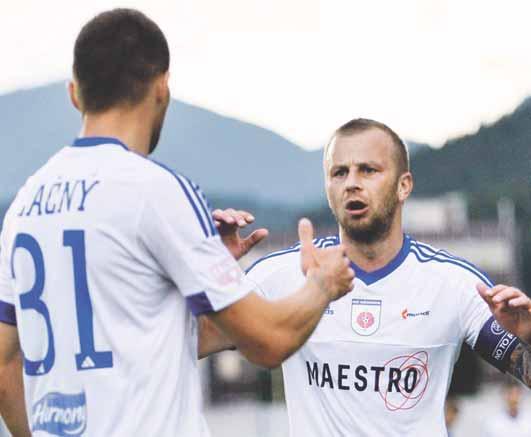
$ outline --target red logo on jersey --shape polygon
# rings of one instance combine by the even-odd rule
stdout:
[[[408,312],[407,308],[405,309],[401,312],[401,315],[403,319],[407,319],[408,315]]]
[[[426,351],[420,351],[410,355],[404,355],[393,358],[384,364],[384,368],[391,367],[392,376],[391,374],[388,383],[388,390],[379,389],[379,393],[385,404],[386,408],[390,411],[409,410],[415,407],[422,399],[427,389],[429,381],[428,354]],[[393,387],[397,389],[393,391]]]
[[[210,267],[210,271],[214,279],[218,285],[225,286],[236,283],[240,280],[242,275],[240,267],[235,262],[232,257],[228,257]]]
[[[361,312],[357,317],[357,321],[358,325],[362,327],[363,329],[367,329],[373,325],[375,320],[373,314],[369,312]]]

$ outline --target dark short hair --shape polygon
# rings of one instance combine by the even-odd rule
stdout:
[[[383,123],[374,120],[362,118],[358,118],[349,121],[337,129],[334,133],[331,139],[325,148],[325,157],[330,144],[335,137],[339,135],[349,135],[366,131],[372,129],[378,129],[384,132],[390,136],[396,149],[396,155],[397,167],[399,174],[402,174],[410,171],[409,156],[407,147],[403,140],[389,127]]]
[[[163,33],[156,23],[137,10],[120,8],[101,13],[84,25],[75,41],[73,72],[78,85],[79,95],[84,112],[101,112],[119,104],[136,104],[144,98],[152,80],[159,75],[168,71],[170,59],[168,43]]]

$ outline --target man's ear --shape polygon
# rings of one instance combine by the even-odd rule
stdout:
[[[410,172],[406,172],[399,177],[397,190],[398,198],[400,202],[404,202],[410,195],[413,189],[414,184],[412,175]]]
[[[74,80],[70,80],[68,84],[68,91],[70,99],[72,104],[78,111],[82,112],[81,106],[77,93],[77,85]]]
[[[169,88],[169,70],[167,72],[160,76],[156,81],[155,89],[157,102],[166,102],[168,98]]]

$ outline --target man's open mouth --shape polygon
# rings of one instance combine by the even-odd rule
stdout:
[[[346,210],[352,215],[361,215],[365,213],[368,209],[368,205],[364,202],[360,200],[351,200],[346,203]]]

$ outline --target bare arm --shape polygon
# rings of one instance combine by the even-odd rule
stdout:
[[[31,436],[28,423],[24,399],[24,395],[22,375],[22,359],[17,330],[16,327],[0,322],[0,414],[4,420],[13,437],[27,437]]]
[[[327,295],[315,281],[309,280],[301,289],[285,299],[270,302],[253,293],[220,312],[209,314],[209,318],[226,336],[249,361],[265,367],[273,368],[278,366],[301,346],[311,334],[319,321],[324,310],[331,299]]]
[[[515,349],[512,353],[510,359],[510,364],[507,372],[522,382],[528,387],[531,388],[531,346],[521,343]]]
[[[286,298],[272,302],[268,301],[253,293],[222,310],[208,315],[209,319],[213,322],[232,344],[236,346],[245,357],[256,364],[271,368],[276,367],[303,345],[315,328],[330,301],[337,299],[352,290],[354,275],[342,246],[318,250],[312,245],[313,229],[309,221],[303,219],[299,225],[299,234],[301,242],[301,251],[302,269],[308,278],[303,287]]]
[[[199,360],[207,356],[224,350],[235,349],[233,342],[206,316],[200,316],[198,319],[199,328],[198,355]]]

